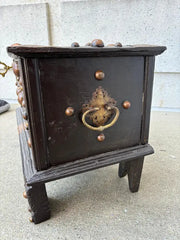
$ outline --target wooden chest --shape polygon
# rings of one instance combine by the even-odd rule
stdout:
[[[49,218],[50,214],[45,186],[46,182],[80,173],[113,164],[119,163],[119,176],[122,177],[128,174],[130,191],[134,192],[138,191],[144,156],[153,153],[153,149],[148,143],[149,124],[153,81],[155,56],[163,52],[166,48],[162,46],[124,46],[116,45],[104,47],[102,41],[95,39],[90,46],[80,47],[76,44],[69,48],[15,45],[8,48],[8,53],[14,58],[13,69],[17,79],[17,89],[18,99],[21,106],[17,111],[18,126],[26,190],[24,195],[28,198],[34,223],[38,223]]]

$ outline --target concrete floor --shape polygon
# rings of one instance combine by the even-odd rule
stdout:
[[[180,240],[180,132],[180,113],[164,112],[153,112],[151,121],[150,142],[155,150],[155,154],[146,157],[142,176],[140,189],[138,193],[131,194],[128,189],[127,177],[121,179],[117,177],[118,166],[115,165],[46,184],[49,198],[52,215],[51,219],[38,225],[28,222],[30,215],[27,209],[28,207],[27,200],[22,197],[24,187],[18,138],[15,114],[15,108],[18,105],[12,107],[9,112],[0,115],[0,240],[17,240],[21,239],[26,240],[55,240],[59,239],[66,240],[74,240],[78,239],[87,240],[137,240]]]

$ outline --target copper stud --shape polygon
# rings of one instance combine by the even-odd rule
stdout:
[[[25,104],[25,101],[23,99],[21,106],[23,107],[27,106]]]
[[[65,111],[65,114],[68,116],[72,116],[74,113],[74,109],[72,107],[68,107]]]
[[[94,39],[91,44],[92,47],[104,47],[104,44],[102,40],[100,39]]]
[[[114,44],[108,44],[107,47],[114,47],[116,45]]]
[[[74,41],[71,45],[71,47],[80,47],[79,43],[75,42]]]
[[[33,218],[31,216],[29,219],[30,222],[33,222]]]
[[[22,80],[23,79],[19,78],[19,83],[22,87]]]
[[[11,45],[13,47],[22,45],[18,43],[15,43]]]
[[[122,102],[124,103],[122,104],[124,109],[129,109],[131,107],[131,103],[130,102],[126,100],[127,101]]]
[[[16,76],[19,77],[19,73],[20,75],[18,65],[16,61],[13,61],[12,66],[13,71]]]
[[[23,124],[19,124],[18,127],[18,133],[20,134],[24,129],[24,125]]]
[[[24,122],[24,127],[28,130],[29,125],[27,121]]]
[[[18,95],[18,101],[20,105],[22,105],[24,94],[23,96],[23,92],[19,92]]]
[[[122,44],[119,42],[118,42],[114,45],[117,47],[122,47]]]
[[[95,77],[96,79],[101,80],[105,77],[105,75],[103,71],[99,70],[97,72],[96,70]]]
[[[101,142],[105,140],[105,135],[102,133],[98,135],[97,138],[98,141]]]
[[[27,112],[23,112],[23,114],[22,115],[25,120],[29,119],[28,118]]]
[[[32,146],[30,138],[28,140],[28,145],[31,149]]]
[[[18,95],[23,89],[22,86],[18,86],[16,90],[16,94]]]
[[[25,190],[23,193],[23,197],[27,199],[27,194]]]

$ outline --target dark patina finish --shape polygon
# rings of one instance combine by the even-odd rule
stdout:
[[[75,42],[71,48],[14,45],[8,48],[8,53],[13,57],[15,62],[14,69],[16,80],[18,100],[21,106],[17,111],[18,130],[22,155],[26,194],[30,207],[33,222],[38,223],[48,219],[50,215],[45,183],[51,181],[109,165],[119,163],[119,177],[124,177],[127,173],[129,181],[129,187],[132,192],[138,191],[143,164],[144,156],[153,153],[153,149],[148,143],[150,111],[153,81],[155,55],[161,54],[166,48],[162,46],[152,46],[146,45],[124,46],[120,42],[104,48],[103,40],[96,39],[84,47],[79,47]]]

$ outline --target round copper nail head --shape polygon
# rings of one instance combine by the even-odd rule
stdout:
[[[32,146],[30,138],[28,140],[28,145],[31,149]]]
[[[27,194],[25,190],[23,193],[23,197],[26,198],[27,198]]]
[[[27,121],[24,122],[24,127],[28,130],[29,125]]]
[[[22,79],[20,77],[18,81],[21,86],[22,86]]]
[[[100,39],[94,39],[91,44],[92,47],[104,47],[104,44],[102,40]]]
[[[68,116],[72,116],[74,113],[74,109],[72,107],[68,107],[65,111],[65,114]]]
[[[89,41],[86,45],[85,43],[85,46],[91,46],[91,43]]]
[[[31,216],[29,219],[30,222],[33,222],[33,218]]]
[[[23,89],[22,86],[18,86],[16,90],[16,94],[18,95]]]
[[[131,107],[131,103],[130,102],[126,100],[127,101],[122,102],[124,103],[122,104],[124,109],[129,109]]]
[[[95,77],[96,79],[101,80],[105,77],[105,75],[103,71],[99,70],[97,72],[96,70]]]
[[[97,138],[98,141],[101,142],[105,140],[105,135],[102,133],[98,135]]]
[[[13,71],[16,76],[19,77],[20,74],[19,71],[18,65],[16,61],[13,61],[12,66]]]
[[[23,99],[24,96],[22,91],[18,93],[18,101],[20,105],[22,105]]]
[[[21,106],[24,107],[25,107],[25,101],[23,99]]]
[[[27,112],[23,112],[23,114],[22,115],[25,120],[29,119],[28,118]]]
[[[119,42],[118,42],[114,45],[117,47],[122,47],[122,44]]]
[[[75,42],[74,41],[71,45],[71,47],[80,47],[79,43]]]
[[[114,44],[108,44],[107,47],[114,47],[116,45]]]
[[[22,45],[18,43],[15,43],[11,45],[13,47]]]

